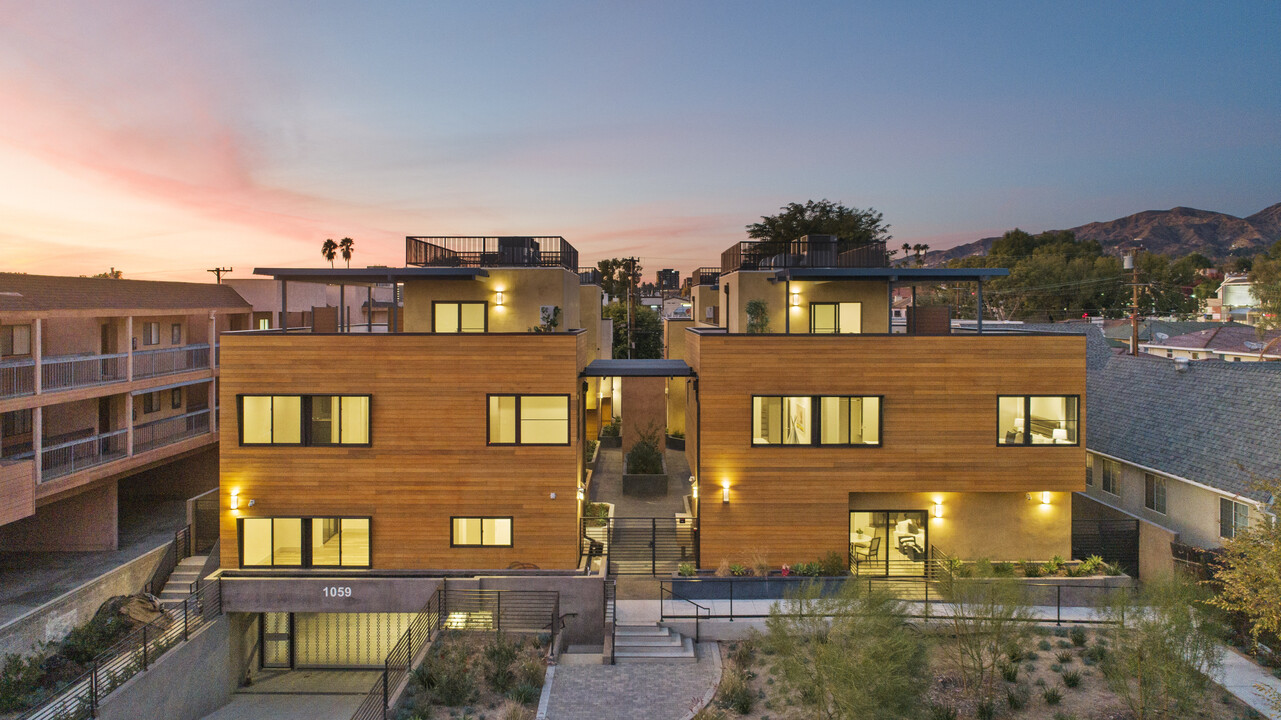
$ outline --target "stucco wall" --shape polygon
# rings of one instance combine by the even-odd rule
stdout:
[[[722,321],[718,312],[715,319],[707,315],[708,308],[718,308],[720,304],[720,293],[719,286],[701,285],[693,288],[691,292],[691,299],[693,303],[692,319],[697,323],[711,325],[720,325]]]
[[[941,518],[930,517],[927,532],[927,543],[954,557],[971,560],[985,557],[991,560],[1047,560],[1056,555],[1069,558],[1071,554],[1071,510],[1070,493],[1050,493],[1051,504],[1042,504],[1039,493],[1033,493],[1031,501],[1025,492],[1012,493],[850,493],[849,510],[932,510],[934,503],[941,500],[944,512]]]
[[[621,393],[625,403],[622,426],[622,450],[625,455],[640,439],[642,432],[655,431],[661,450],[667,414],[665,391],[666,379],[661,377],[623,377],[622,382],[622,389]]]
[[[768,307],[769,333],[808,333],[810,328],[809,307],[810,302],[858,302],[862,304],[862,333],[890,333],[889,298],[886,281],[791,281],[790,290],[799,290],[800,306],[792,307],[788,295],[789,284],[774,280],[774,271],[739,271],[721,277],[722,293],[728,285],[728,298],[721,311],[726,320],[723,324],[731,334],[746,332],[748,323],[746,303],[757,299],[765,301]]]
[[[37,507],[35,515],[17,521],[0,528],[0,548],[15,551],[112,551],[118,549],[117,521],[118,511],[116,482],[107,482],[91,490],[79,493],[57,502]]]
[[[581,328],[582,319],[579,309],[579,280],[577,274],[560,268],[489,268],[487,277],[473,279],[440,279],[407,281],[404,286],[405,332],[432,332],[432,302],[488,301],[488,332],[527,332],[529,328],[540,324],[540,306],[559,306],[562,310],[562,323],[557,331]],[[498,291],[504,294],[503,306],[495,304]]]
[[[140,718],[164,718],[168,720],[199,720],[229,702],[239,679],[231,662],[230,643],[231,622],[225,617],[221,617],[169,651],[153,664],[100,701],[96,716],[101,720],[136,720]]]

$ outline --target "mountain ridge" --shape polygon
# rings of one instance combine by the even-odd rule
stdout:
[[[1197,251],[1215,261],[1260,252],[1281,239],[1281,203],[1277,203],[1244,218],[1225,213],[1180,206],[1165,210],[1146,210],[1109,221],[1089,223],[1068,229],[1080,240],[1092,240],[1101,243],[1105,252],[1118,253],[1138,245],[1149,251],[1178,257]],[[944,250],[928,252],[924,259],[927,265],[938,266],[954,259],[986,254],[998,237],[988,237]]]

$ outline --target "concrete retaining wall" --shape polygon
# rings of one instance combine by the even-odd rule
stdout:
[[[60,641],[75,627],[88,621],[105,601],[113,596],[128,595],[139,592],[150,577],[170,544],[167,543],[100,576],[11,621],[0,627],[0,656],[10,653],[29,654],[38,643]]]
[[[137,720],[141,718],[164,718],[168,720],[199,720],[229,702],[239,679],[233,671],[230,649],[230,622],[225,616],[202,628],[187,641],[176,646],[145,671],[135,676],[100,702],[97,713],[99,720]]]

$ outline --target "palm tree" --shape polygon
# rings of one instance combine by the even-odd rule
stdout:
[[[348,268],[350,267],[350,261],[354,252],[354,240],[349,237],[344,237],[338,244],[342,257],[345,261]]]
[[[323,257],[331,263],[331,269],[333,266],[333,262],[336,256],[338,245],[331,239],[326,239],[322,244],[321,253]]]

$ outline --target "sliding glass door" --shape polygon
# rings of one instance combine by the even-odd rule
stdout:
[[[852,571],[859,575],[904,576],[924,576],[928,550],[928,513],[923,510],[891,510],[887,511],[850,511],[850,554]]]

